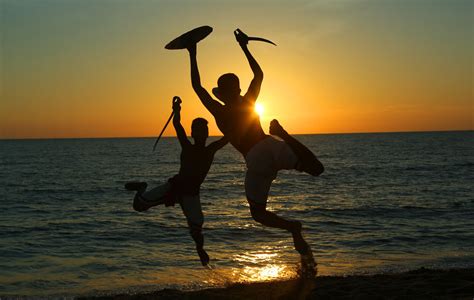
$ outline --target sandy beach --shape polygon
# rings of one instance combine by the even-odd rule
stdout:
[[[465,269],[435,270],[422,268],[417,270],[402,273],[370,275],[338,276],[322,276],[312,280],[295,279],[284,281],[232,285],[224,288],[216,288],[185,292],[177,290],[167,289],[145,294],[125,295],[126,294],[95,297],[85,297],[80,299],[186,299],[257,299],[261,300],[280,299],[467,299],[471,300],[474,296],[474,268]]]

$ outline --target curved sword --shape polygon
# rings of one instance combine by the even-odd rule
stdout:
[[[234,30],[234,34],[236,37],[238,41],[252,41],[252,40],[256,41],[260,41],[272,44],[276,46],[276,44],[269,40],[264,38],[256,37],[249,37],[243,32],[239,29]]]
[[[277,45],[273,42],[267,39],[258,37],[248,37],[249,42],[250,41],[254,40],[256,41],[260,41],[272,44],[276,46]]]

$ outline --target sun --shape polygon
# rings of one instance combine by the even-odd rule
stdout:
[[[254,108],[256,113],[261,117],[263,115],[264,109],[263,105],[259,103],[256,103]]]

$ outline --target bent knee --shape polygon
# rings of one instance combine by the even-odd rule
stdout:
[[[188,218],[187,222],[188,224],[189,229],[191,233],[193,232],[202,231],[203,224],[204,222],[204,218],[202,217],[197,217],[193,218]]]
[[[317,176],[321,175],[324,171],[325,170],[323,165],[322,164],[322,163],[317,160],[316,160],[310,164],[309,167],[306,171],[308,173],[313,176]]]
[[[194,235],[198,235],[202,233],[202,223],[198,224],[192,223],[194,224],[189,224],[189,231],[192,236]]]
[[[198,228],[202,228],[204,221],[204,217],[202,213],[198,213],[194,214],[186,214],[186,217],[187,223],[190,229],[191,228],[195,227]]]
[[[251,215],[253,219],[257,222],[262,223],[262,222],[264,218],[265,212],[265,208],[261,207],[252,207],[251,205],[250,209]]]

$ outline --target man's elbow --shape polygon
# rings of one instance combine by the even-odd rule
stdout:
[[[200,82],[198,81],[193,80],[192,83],[192,87],[196,93],[199,93],[203,88]]]

